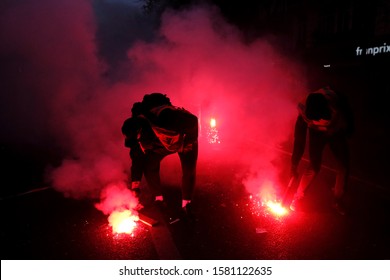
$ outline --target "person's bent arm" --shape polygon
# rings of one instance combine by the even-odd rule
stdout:
[[[302,116],[300,115],[299,115],[296,121],[294,131],[294,140],[292,156],[291,161],[291,172],[293,176],[296,176],[299,163],[303,155],[305,149],[306,141],[307,125]]]

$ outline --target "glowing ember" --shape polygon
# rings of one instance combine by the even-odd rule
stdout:
[[[135,228],[136,227],[136,223],[139,219],[138,215],[134,215],[130,210],[125,210],[121,211],[116,211],[112,212],[108,219],[109,223],[112,227],[113,233],[122,233],[131,234]]]
[[[215,118],[211,118],[210,121],[210,126],[208,129],[207,134],[208,138],[208,142],[211,144],[220,144],[219,135],[218,131],[216,127],[216,120]]]
[[[215,118],[211,118],[210,123],[210,127],[212,128],[216,127],[216,122]]]
[[[279,202],[270,201],[266,202],[266,205],[272,213],[278,216],[283,216],[287,214],[288,212],[286,208],[284,207],[283,206],[280,202]]]

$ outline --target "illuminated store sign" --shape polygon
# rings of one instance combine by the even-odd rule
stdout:
[[[390,54],[390,45],[387,45],[385,42],[384,44],[380,46],[365,48],[361,48],[359,45],[356,49],[356,56],[360,56],[367,55],[373,56],[382,54],[386,54],[386,53]]]

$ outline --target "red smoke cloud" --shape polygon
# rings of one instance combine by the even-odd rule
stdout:
[[[302,77],[300,67],[279,53],[268,41],[261,39],[249,44],[244,43],[237,29],[223,21],[215,9],[198,8],[178,14],[169,11],[163,17],[160,40],[152,43],[140,42],[129,50],[128,54],[139,74],[139,81],[148,86],[146,92],[158,90],[168,93],[176,104],[180,104],[196,112],[200,108],[205,117],[211,114],[218,119],[221,140],[225,145],[225,159],[234,162],[242,162],[250,166],[248,173],[243,182],[251,193],[257,193],[259,187],[270,181],[277,182],[279,169],[270,163],[280,155],[277,149],[285,141],[289,139],[296,113],[296,101],[306,92],[304,88],[305,81]],[[207,153],[208,146],[203,148],[200,153]]]
[[[271,163],[278,153],[274,148],[289,139],[296,113],[295,106],[296,102],[306,90],[300,67],[288,58],[279,53],[270,43],[261,38],[251,43],[245,43],[237,29],[224,21],[216,8],[200,7],[178,13],[165,12],[158,35],[153,42],[138,41],[128,49],[127,73],[122,73],[128,80],[112,84],[103,75],[107,69],[104,58],[98,56],[98,46],[95,35],[97,29],[95,16],[89,1],[70,0],[66,1],[29,1],[25,0],[4,12],[1,21],[2,52],[23,57],[23,71],[18,75],[25,85],[21,90],[26,90],[38,100],[39,106],[36,110],[47,112],[45,120],[56,141],[68,153],[60,167],[53,168],[49,174],[53,187],[71,197],[98,197],[114,184],[126,181],[129,164],[128,152],[124,147],[120,129],[124,119],[128,117],[132,103],[141,100],[144,94],[156,91],[166,93],[173,103],[205,117],[211,114],[217,118],[226,157],[233,162],[243,162],[250,166],[248,173],[243,182],[251,192],[256,192],[262,181],[275,181],[279,170]],[[208,146],[200,146],[201,159],[207,156]]]
[[[95,205],[97,209],[101,210],[104,214],[108,215],[115,211],[119,211],[130,210],[137,208],[138,200],[133,195],[131,191],[129,190],[125,184],[117,183],[119,184],[109,184],[105,187],[101,193],[101,201]]]

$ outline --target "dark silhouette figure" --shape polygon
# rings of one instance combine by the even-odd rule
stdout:
[[[308,95],[304,101],[298,104],[298,108],[299,114],[295,123],[294,138],[294,144],[291,162],[291,170],[292,176],[297,177],[298,173],[298,166],[304,152],[306,144],[306,135],[308,131],[309,164],[308,168],[304,171],[293,199],[290,205],[290,209],[295,211],[306,191],[316,177],[320,170],[322,162],[322,156],[325,146],[328,145],[338,164],[336,171],[336,182],[332,189],[334,198],[333,206],[340,214],[344,214],[343,204],[342,201],[347,185],[349,174],[349,155],[348,138],[354,130],[353,117],[347,101],[344,97],[334,91],[329,87],[324,87]]]
[[[141,129],[141,124],[138,117],[142,114],[143,111],[141,102],[135,102],[131,110],[132,114],[130,118],[126,119],[122,126],[122,133],[125,137],[125,146],[130,148],[131,168],[130,167],[131,185],[131,190],[138,196],[140,192],[140,186],[142,178],[144,172],[145,160],[145,155],[142,149],[138,140]]]
[[[130,150],[136,147],[134,155],[140,159],[138,166],[137,161],[133,161],[133,168],[136,173],[133,179],[138,180],[144,174],[146,180],[155,197],[155,201],[164,201],[160,177],[160,162],[168,155],[177,153],[180,160],[182,172],[182,207],[185,213],[191,216],[191,203],[196,180],[196,170],[198,154],[198,118],[187,110],[173,106],[167,96],[161,93],[152,93],[144,95],[141,105],[141,109],[142,113],[137,116],[134,125],[130,119],[126,120],[122,130],[129,142]],[[138,153],[138,146],[143,154]]]

